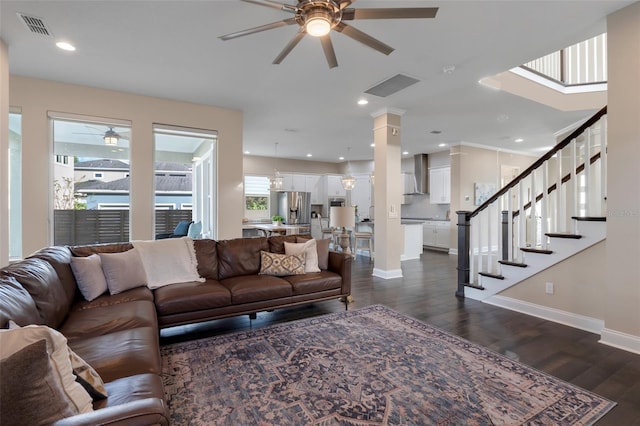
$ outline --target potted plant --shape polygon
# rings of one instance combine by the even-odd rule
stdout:
[[[280,226],[282,225],[285,218],[279,215],[274,215],[270,218],[272,219],[272,224],[275,226]]]

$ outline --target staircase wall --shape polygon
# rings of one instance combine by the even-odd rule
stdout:
[[[606,310],[607,274],[604,267],[606,252],[606,240],[596,244],[557,264],[501,292],[499,296],[556,310],[562,311],[566,313],[604,321]],[[547,282],[552,282],[554,286],[554,294],[545,294],[545,286]]]

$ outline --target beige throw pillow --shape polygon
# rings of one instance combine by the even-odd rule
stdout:
[[[70,265],[76,280],[77,285],[84,298],[88,301],[92,301],[107,291],[108,287],[103,271],[100,258],[96,253],[86,257],[71,257]]]
[[[318,256],[316,242],[315,238],[302,243],[294,243],[284,242],[285,250],[285,255],[298,255],[305,254],[305,273],[321,272],[318,263]]]
[[[290,255],[273,253],[265,251],[261,251],[261,265],[259,274],[266,275],[281,276],[296,275],[305,274],[305,255]]]
[[[147,285],[147,278],[141,257],[136,247],[124,252],[116,253],[99,253],[100,258],[104,274],[110,294],[114,295],[133,288]]]
[[[329,248],[331,240],[330,237],[326,239],[322,239],[316,240],[317,251],[318,259],[318,267],[322,270],[327,270],[328,268]],[[299,243],[309,241],[309,239],[301,237],[296,237],[296,242]]]

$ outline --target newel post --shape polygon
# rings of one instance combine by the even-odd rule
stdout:
[[[470,270],[470,221],[472,212],[468,211],[456,211],[458,218],[458,256],[457,279],[457,290],[455,294],[458,297],[465,297],[464,290],[465,284],[469,282]]]
[[[509,222],[509,212],[504,209],[501,213],[502,239],[502,260],[505,261],[509,260],[510,235]]]

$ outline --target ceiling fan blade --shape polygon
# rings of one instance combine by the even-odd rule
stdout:
[[[243,30],[236,32],[224,35],[217,37],[224,41],[225,41],[244,36],[264,31],[281,27],[294,24],[297,24],[295,18],[289,18],[284,20],[275,22],[252,28]]]
[[[338,66],[338,63],[330,36],[328,34],[321,37],[320,40],[330,69]]]
[[[340,22],[334,29],[380,52],[388,56],[395,49],[382,42],[357,29],[342,22]]]
[[[306,34],[306,32],[302,28],[294,37],[285,47],[275,59],[272,63],[275,64],[280,64],[285,58],[295,47]]]
[[[338,7],[339,5],[340,10],[343,10],[352,4],[355,0],[344,0],[340,1]]]
[[[281,3],[275,1],[269,0],[242,0],[242,1],[259,5],[273,8],[289,12],[296,13],[298,9],[297,7],[292,5]]]
[[[343,10],[342,20],[367,19],[399,19],[422,18],[435,18],[438,11],[437,7],[433,8],[383,8],[355,9],[351,8]]]

